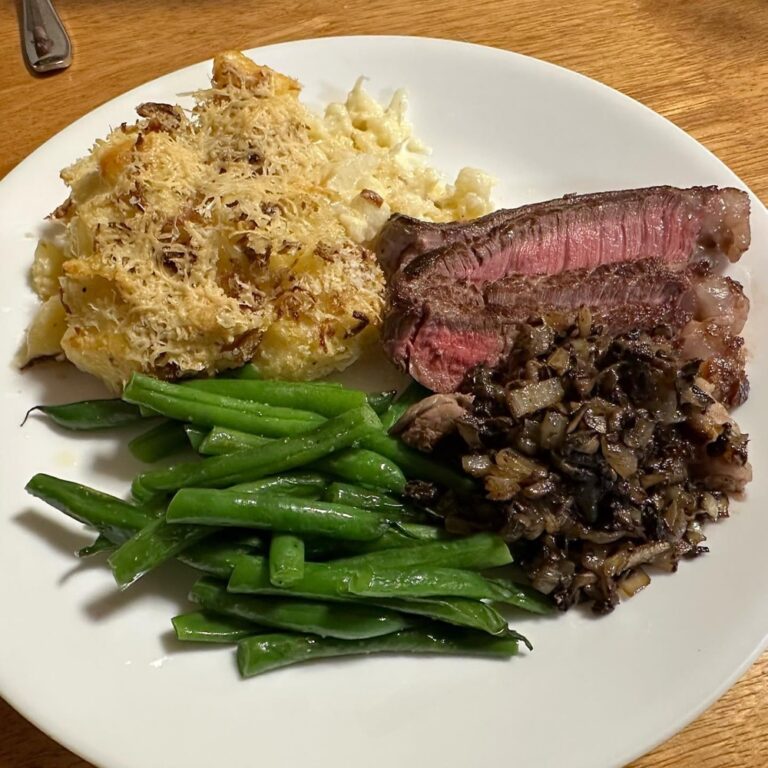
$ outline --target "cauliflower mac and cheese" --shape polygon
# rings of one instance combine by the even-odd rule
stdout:
[[[463,169],[451,186],[425,161],[426,149],[414,138],[402,91],[385,108],[367,94],[360,80],[342,104],[332,104],[319,116],[300,103],[300,83],[232,51],[215,57],[211,88],[198,93],[191,113],[169,104],[142,104],[136,124],[119,126],[61,174],[71,195],[51,216],[61,226],[58,237],[39,242],[32,271],[33,285],[42,303],[30,327],[20,356],[22,365],[43,357],[60,356],[119,390],[134,370],[167,378],[211,374],[252,361],[269,377],[311,380],[347,366],[377,337],[385,282],[369,246],[392,211],[438,222],[475,217],[490,211],[490,178],[477,170]]]

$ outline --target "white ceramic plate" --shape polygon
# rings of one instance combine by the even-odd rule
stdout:
[[[46,143],[0,183],[2,249],[0,375],[2,530],[0,537],[0,693],[25,716],[75,752],[103,768],[165,768],[341,766],[466,768],[506,763],[534,767],[601,768],[620,765],[653,747],[691,720],[731,684],[763,647],[768,629],[768,571],[763,564],[768,518],[759,501],[768,497],[765,474],[767,365],[762,348],[768,310],[766,270],[756,268],[768,255],[768,212],[753,198],[753,245],[740,272],[754,301],[749,326],[753,396],[737,417],[753,437],[750,454],[757,473],[746,503],[733,505],[732,519],[707,530],[712,553],[682,567],[675,577],[655,577],[650,588],[599,621],[577,611],[554,619],[525,619],[515,624],[534,641],[535,651],[508,662],[445,658],[377,658],[324,662],[239,681],[230,649],[183,649],[169,637],[169,618],[183,606],[190,575],[172,566],[119,595],[102,564],[77,565],[70,553],[87,540],[81,528],[24,494],[22,485],[34,472],[45,471],[122,493],[137,467],[111,437],[67,437],[34,418],[20,429],[23,413],[34,403],[63,401],[103,393],[94,382],[62,365],[20,374],[8,365],[36,303],[25,279],[42,218],[65,197],[57,172],[115,124],[131,119],[139,102],[171,100],[206,84],[210,65],[199,64],[142,86],[92,112]],[[350,37],[281,44],[250,52],[255,59],[301,79],[310,104],[341,98],[360,73],[370,77],[370,91],[383,98],[400,85],[409,90],[417,133],[434,147],[434,162],[451,174],[464,164],[486,168],[500,179],[495,202],[507,206],[574,193],[659,184],[743,185],[720,161],[669,122],[611,89],[555,66],[499,50],[437,40]]]

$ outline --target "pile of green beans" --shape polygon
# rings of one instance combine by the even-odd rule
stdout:
[[[403,412],[427,393],[414,384],[397,399],[394,392],[368,393],[334,384],[261,380],[251,365],[225,376],[174,384],[135,373],[120,398],[37,408],[63,429],[88,430],[144,424],[149,428],[129,440],[130,451],[142,462],[165,462],[134,477],[129,501],[43,473],[32,477],[26,491],[94,530],[97,538],[77,554],[84,557],[103,552],[121,590],[173,558],[199,572],[188,596],[196,608],[171,620],[178,640],[236,645],[239,670],[246,677],[315,658],[388,652],[469,654],[501,658],[513,656],[527,639],[511,629],[496,606],[504,605],[534,613],[549,612],[550,602],[530,589],[484,572],[509,565],[512,559],[504,540],[493,534],[450,536],[429,511],[414,508],[402,499],[407,477],[439,483],[459,493],[472,487],[472,479],[409,449],[387,433]]]

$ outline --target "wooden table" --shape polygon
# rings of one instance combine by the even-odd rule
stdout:
[[[584,0],[574,3],[551,0],[431,0],[371,3],[367,0],[296,0],[282,4],[235,0],[57,0],[57,5],[74,41],[75,59],[69,71],[42,78],[30,76],[22,61],[15,4],[7,0],[0,6],[0,51],[4,52],[0,75],[0,178],[52,134],[97,105],[151,78],[204,59],[225,48],[246,48],[297,38],[349,34],[407,34],[462,39],[524,53],[574,69],[621,90],[674,121],[717,154],[763,199],[768,201],[768,54],[768,10],[764,0]],[[766,768],[768,759],[768,653],[731,691],[682,733],[633,764],[631,768]],[[87,764],[51,741],[0,700],[0,768],[87,768]]]

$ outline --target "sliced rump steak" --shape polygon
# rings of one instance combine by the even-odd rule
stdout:
[[[556,200],[497,211],[474,221],[439,224],[424,222],[399,214],[393,215],[380,233],[377,250],[378,260],[388,277],[430,251],[434,259],[419,261],[419,271],[439,270],[458,278],[488,281],[516,271],[529,274],[554,272],[640,258],[660,258],[671,263],[688,262],[691,258],[722,254],[735,262],[749,246],[749,199],[744,192],[733,188],[701,187],[684,189],[663,186],[651,188],[582,195],[567,195]],[[456,246],[453,251],[442,250],[451,245]]]
[[[512,210],[502,210],[470,223],[428,224],[397,215],[383,229],[377,253],[389,279],[388,299],[382,335],[385,349],[396,364],[434,392],[455,392],[465,375],[477,364],[498,366],[512,351],[520,324],[550,314],[574,318],[580,307],[589,307],[594,323],[613,335],[665,325],[685,335],[685,349],[710,349],[722,359],[713,367],[730,372],[725,387],[738,401],[745,393],[741,347],[732,342],[746,318],[749,303],[737,283],[715,273],[727,259],[735,262],[749,245],[749,198],[737,189],[656,187],[648,189],[568,197]]]

